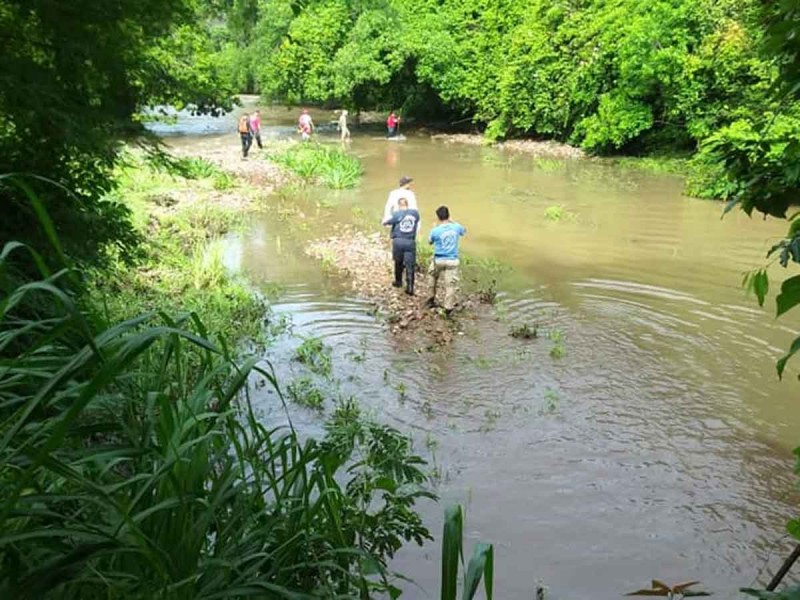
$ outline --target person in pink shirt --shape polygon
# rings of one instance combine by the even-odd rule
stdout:
[[[261,134],[261,122],[260,111],[256,110],[250,117],[249,124],[250,132],[251,136],[256,142],[260,150],[264,147],[262,145]]]
[[[302,140],[306,140],[310,139],[314,126],[312,119],[307,109],[303,109],[302,113],[298,121],[298,128],[301,134]]]
[[[395,112],[391,112],[386,122],[387,130],[387,137],[393,137],[397,134],[397,130],[400,119]]]

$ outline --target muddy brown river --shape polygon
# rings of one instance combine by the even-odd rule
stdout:
[[[766,250],[785,231],[785,223],[732,213],[721,220],[722,205],[683,197],[681,179],[623,169],[607,162],[536,160],[527,155],[441,142],[413,134],[404,142],[384,142],[378,129],[355,128],[350,151],[361,159],[366,172],[358,189],[341,191],[306,190],[296,201],[310,223],[303,231],[265,216],[245,235],[231,240],[226,260],[258,284],[279,283],[285,290],[273,308],[291,319],[292,330],[267,351],[286,382],[303,374],[302,366],[287,359],[302,336],[320,336],[333,350],[335,382],[326,384],[331,397],[355,395],[376,417],[414,435],[418,449],[436,464],[441,503],[420,506],[427,523],[438,538],[445,504],[460,502],[467,508],[467,550],[478,540],[495,543],[495,593],[501,599],[531,599],[537,585],[548,587],[551,599],[618,598],[656,578],[669,582],[698,579],[719,598],[736,597],[739,586],[764,585],[793,545],[783,528],[797,507],[791,450],[800,439],[797,369],[778,382],[774,365],[799,329],[797,318],[773,319],[774,298],[763,311],[740,287],[743,272],[763,265]],[[329,235],[336,223],[361,218],[379,220],[387,193],[403,173],[414,177],[426,230],[436,207],[444,202],[468,229],[463,251],[497,268],[499,303],[479,319],[467,321],[449,350],[433,353],[398,344],[365,304],[301,252],[307,238]],[[424,548],[405,547],[391,566],[417,581],[405,586],[407,598],[438,598],[439,545],[433,542]],[[217,144],[239,151],[234,118],[186,120],[160,131],[185,135],[170,138],[176,145]],[[267,138],[290,136],[295,112],[277,108],[266,110]],[[540,322],[544,335],[530,342],[508,336],[511,324]],[[320,428],[317,415],[295,406],[295,421],[312,432]],[[553,358],[548,330],[563,338],[564,357]],[[266,419],[275,411],[275,399],[268,395],[258,398]],[[319,138],[334,144],[336,133],[327,124]],[[560,206],[561,220],[548,220],[544,213]],[[333,114],[318,112],[316,122],[331,121]],[[773,289],[785,273],[777,269]]]

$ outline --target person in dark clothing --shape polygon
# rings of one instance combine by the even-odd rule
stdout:
[[[238,131],[240,135],[242,146],[242,154],[243,158],[247,158],[248,153],[250,149],[253,140],[250,125],[249,115],[246,113],[240,117],[238,124]]]
[[[383,221],[383,225],[392,227],[391,234],[393,245],[394,277],[393,287],[402,287],[402,274],[405,269],[406,275],[406,294],[414,296],[416,257],[416,238],[420,217],[419,212],[415,209],[409,209],[407,199],[402,198],[398,202],[398,209],[390,218]]]

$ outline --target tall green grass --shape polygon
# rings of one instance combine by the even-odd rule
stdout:
[[[303,143],[289,146],[281,150],[269,153],[269,158],[307,181],[312,181],[333,189],[342,189],[355,187],[359,183],[362,172],[362,166],[358,159],[339,148],[313,144]]]
[[[257,377],[271,385],[281,402],[284,395],[270,368],[258,368],[256,359],[236,361],[224,339],[212,337],[195,313],[173,316],[156,311],[113,324],[83,313],[64,284],[72,272],[66,268],[53,274],[44,269],[39,281],[22,282],[6,276],[16,255],[33,252],[18,244],[8,244],[0,255],[0,541],[0,597],[20,599],[182,599],[352,597],[395,591],[386,562],[403,543],[430,537],[412,507],[419,498],[432,496],[425,489],[424,461],[413,454],[409,440],[394,429],[366,421],[353,406],[337,408],[322,441],[301,440],[290,426],[265,425],[253,414],[247,383]],[[22,308],[46,303],[53,309],[40,319]]]

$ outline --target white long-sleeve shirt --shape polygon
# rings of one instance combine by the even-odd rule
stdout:
[[[412,190],[400,187],[402,188],[393,189],[389,194],[385,207],[382,222],[385,222],[391,219],[393,213],[399,209],[398,203],[401,198],[405,198],[407,200],[409,209],[418,210],[417,200],[415,194]]]

